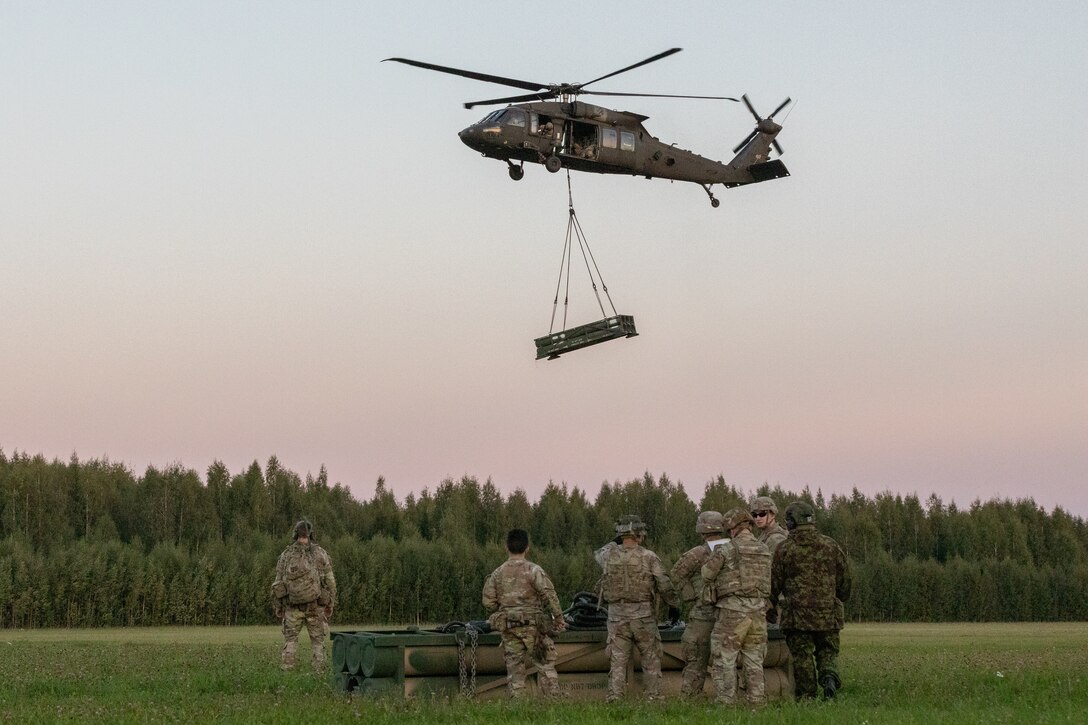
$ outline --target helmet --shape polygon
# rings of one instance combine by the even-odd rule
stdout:
[[[724,530],[724,523],[722,514],[720,512],[707,510],[700,513],[697,518],[696,529],[696,534],[722,533]]]
[[[724,523],[726,528],[731,529],[735,528],[743,523],[754,524],[754,520],[749,512],[745,508],[737,507],[726,513],[724,517]]]
[[[293,533],[293,540],[297,540],[301,537],[305,537],[309,539],[314,539],[314,532],[312,524],[304,519],[296,523]]]
[[[806,501],[796,501],[787,506],[784,516],[787,528],[791,530],[799,525],[806,524],[815,524],[816,517],[814,507]]]
[[[646,530],[646,526],[642,521],[638,515],[626,515],[620,517],[617,521],[615,528],[616,533],[620,535],[629,534],[635,535],[639,532]]]
[[[777,515],[778,511],[777,506],[772,498],[768,496],[760,496],[753,500],[750,507],[750,511],[769,511]]]

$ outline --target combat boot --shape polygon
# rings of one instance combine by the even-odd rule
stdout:
[[[834,699],[838,690],[841,688],[841,683],[838,678],[832,675],[827,675],[821,679],[821,685],[823,689],[823,695],[824,699]]]

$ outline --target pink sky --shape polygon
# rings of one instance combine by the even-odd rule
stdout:
[[[17,5],[0,10],[0,308],[5,320],[0,352],[0,448],[60,457],[108,457],[136,469],[178,461],[202,472],[216,458],[235,471],[273,454],[302,476],[322,465],[364,499],[382,474],[399,496],[466,474],[537,494],[550,479],[596,492],[600,483],[666,472],[698,499],[704,483],[718,475],[748,490],[766,481],[790,489],[939,494],[945,501],[1026,497],[1088,516],[1088,211],[1088,142],[1068,124],[1088,112],[1083,86],[1088,9],[1073,3],[1038,13],[1017,3],[838,10],[785,3],[768,37],[720,28],[767,27],[767,9],[709,3],[646,29],[640,4],[604,43],[589,22],[563,36],[572,52],[531,53],[494,18],[421,4],[434,23],[408,23],[413,7],[373,8],[354,3],[252,10],[203,2],[174,8],[122,3],[88,13],[78,5]],[[590,79],[672,46],[685,52],[627,75],[607,90],[749,95],[767,112],[788,94],[799,101],[780,137],[792,178],[723,193],[715,211],[698,186],[583,174],[572,178],[580,219],[620,312],[634,315],[641,334],[548,362],[534,362],[532,339],[547,332],[567,216],[565,181],[533,166],[518,183],[459,143],[455,133],[488,111],[463,111],[460,102],[503,93],[486,84],[378,62],[395,55],[546,82]],[[751,129],[743,107],[647,100],[625,106],[651,116],[646,126],[662,138],[719,158]],[[588,289],[574,289],[571,324],[594,317]]]

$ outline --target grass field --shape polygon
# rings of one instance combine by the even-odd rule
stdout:
[[[285,674],[278,669],[279,629],[274,627],[0,631],[0,722],[184,722],[217,721],[267,723],[340,722],[508,722],[647,723],[654,722],[837,723],[1088,722],[1088,623],[1047,624],[849,625],[843,634],[842,667],[846,688],[834,702],[773,704],[756,713],[674,701],[650,704],[633,701],[616,706],[593,703],[420,702],[374,701],[334,692],[325,681],[302,670]],[[304,643],[299,660],[307,664],[310,650]]]

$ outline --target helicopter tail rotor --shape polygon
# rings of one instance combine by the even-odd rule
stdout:
[[[770,115],[765,118],[761,117],[752,104],[748,97],[745,93],[741,99],[756,121],[757,125],[740,143],[733,148],[733,152],[736,153],[753,139],[759,132],[771,133],[780,130],[780,126],[773,121],[774,117],[787,106],[791,103],[791,98],[787,97]],[[780,157],[784,153],[777,140],[772,139],[771,143]]]

